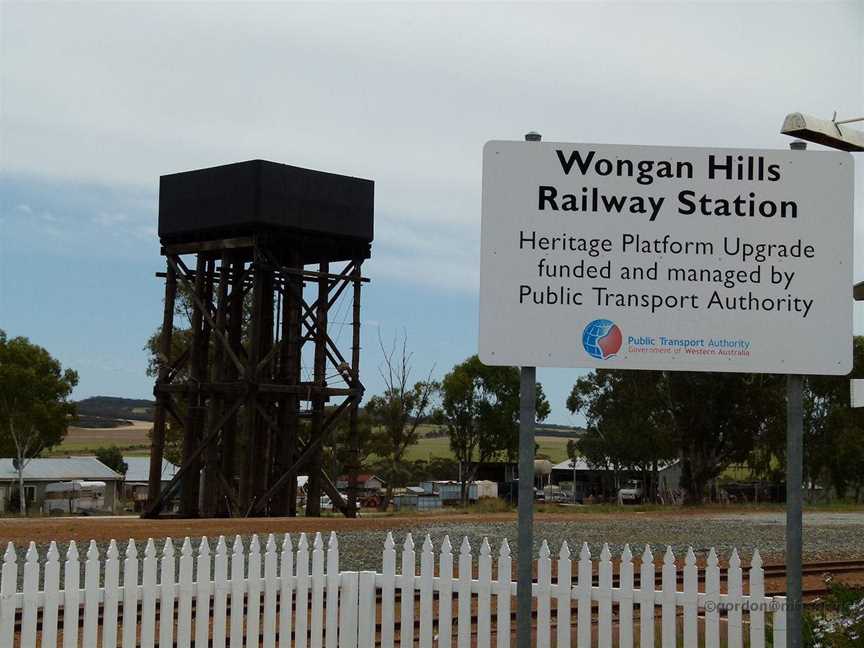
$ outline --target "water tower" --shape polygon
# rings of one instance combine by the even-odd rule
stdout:
[[[159,202],[159,236],[166,263],[164,309],[155,389],[156,405],[152,439],[147,518],[163,514],[166,503],[179,496],[180,516],[225,516],[296,515],[296,475],[307,474],[306,515],[318,515],[321,495],[328,494],[335,508],[352,517],[355,513],[357,458],[357,413],[363,393],[359,367],[362,264],[369,257],[373,238],[374,183],[368,180],[309,170],[261,159],[161,176]],[[340,419],[348,421],[350,454],[348,498],[341,496],[322,464],[322,450]],[[168,426],[174,439],[182,435],[182,462],[169,486],[159,489]],[[339,332],[350,322],[350,350],[341,350],[328,326],[337,303],[342,313]],[[192,329],[174,330],[175,306],[186,305]]]

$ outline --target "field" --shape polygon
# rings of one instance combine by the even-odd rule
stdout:
[[[94,453],[99,447],[115,445],[127,455],[147,455],[149,450],[148,432],[152,426],[152,422],[142,421],[132,421],[133,425],[114,428],[94,428],[70,427],[67,435],[62,444],[48,452],[44,456],[86,455]],[[408,449],[406,458],[411,461],[422,459],[427,460],[440,457],[453,458],[447,437],[433,437],[425,436],[435,428],[427,425],[420,428],[421,437],[416,445]],[[539,454],[548,456],[554,464],[567,459],[566,445],[567,439],[555,437],[538,437]]]
[[[406,458],[411,461],[422,459],[427,461],[433,458],[454,458],[450,450],[448,436],[434,437],[424,436],[433,430],[433,426],[422,426],[421,431],[421,437],[417,444],[408,449]],[[536,441],[539,447],[538,456],[546,456],[554,463],[558,463],[567,459],[567,438],[537,436]]]
[[[132,425],[114,428],[92,428],[70,427],[62,444],[45,453],[44,456],[93,455],[98,448],[115,445],[128,455],[138,455],[143,456],[149,454],[149,442],[148,433],[153,424],[146,421],[132,421]]]

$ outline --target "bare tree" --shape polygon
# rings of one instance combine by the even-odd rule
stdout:
[[[411,378],[413,371],[412,361],[413,353],[408,351],[407,333],[403,333],[400,346],[399,336],[395,335],[389,349],[384,345],[379,329],[379,345],[384,359],[378,368],[385,385],[384,393],[371,398],[365,408],[377,430],[377,453],[388,465],[386,507],[391,500],[395,481],[399,478],[406,450],[417,442],[419,428],[431,415],[433,397],[439,387],[432,379],[433,366],[425,380],[412,383]]]

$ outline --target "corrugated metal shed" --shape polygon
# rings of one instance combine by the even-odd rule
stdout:
[[[127,471],[125,475],[125,480],[127,484],[132,483],[147,483],[149,480],[149,471],[150,461],[149,457],[132,457],[124,456],[123,459],[127,466]],[[170,481],[179,469],[178,467],[164,458],[162,464],[161,481]]]
[[[24,470],[24,478],[28,481],[69,481],[73,480],[96,481],[112,481],[121,480],[122,476],[110,469],[94,457],[75,457],[71,458],[36,458],[29,461]],[[17,481],[18,473],[11,458],[0,458],[0,482]]]

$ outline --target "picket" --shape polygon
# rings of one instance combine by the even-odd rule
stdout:
[[[695,554],[691,546],[689,547],[686,556],[683,576],[684,580],[683,585],[684,589],[683,646],[697,646],[698,617],[698,577]]]
[[[320,533],[316,533],[313,543],[311,580],[312,584],[312,598],[310,632],[311,630],[310,648],[322,648],[323,644],[324,589],[325,583],[323,541]]]
[[[142,587],[143,591],[141,609],[141,648],[153,648],[155,639],[155,628],[157,568],[156,549],[152,538],[145,543],[144,558],[142,562]]]
[[[86,555],[84,585],[84,611],[82,641],[84,646],[95,646],[97,641],[99,604],[98,595],[99,590],[100,562],[99,552],[95,541],[91,540]]]
[[[481,545],[478,568],[477,601],[477,648],[490,648],[491,638],[491,597],[492,583],[491,548],[485,536]]]
[[[359,572],[344,572],[339,580],[342,593],[342,603],[340,607],[339,638],[339,648],[356,648],[358,636],[359,596]]]
[[[749,586],[750,610],[749,614],[750,626],[750,648],[765,648],[765,612],[763,603],[764,595],[764,578],[761,557],[757,548],[751,559],[749,578]]]
[[[213,605],[213,618],[211,636],[212,648],[225,648],[226,642],[226,630],[227,598],[230,587],[228,583],[228,565],[227,548],[224,536],[220,535],[216,545],[213,568],[214,578]]]
[[[551,604],[551,565],[550,552],[547,541],[543,540],[541,544],[537,566],[537,580],[536,593],[537,605],[536,644],[539,648],[550,648],[550,630],[551,618],[550,614]]]
[[[196,584],[195,601],[195,628],[194,632],[196,648],[207,646],[210,632],[210,611],[211,563],[209,542],[206,536],[201,539],[198,550],[195,579]]]
[[[214,648],[225,648],[226,630],[225,625],[228,608],[228,548],[225,544],[225,536],[220,536],[216,543],[216,554],[213,558],[213,629],[211,633]]]
[[[59,554],[56,542],[52,541],[49,547],[44,573],[44,583],[45,601],[43,610],[42,631],[42,639],[41,644],[42,648],[57,648],[58,613],[60,600],[59,593],[59,575],[60,571]]]
[[[193,580],[193,558],[190,538],[186,537],[181,547],[179,566],[179,575],[177,625],[176,648],[189,648],[191,644],[192,602],[194,589]]]
[[[357,633],[357,648],[374,648],[375,644],[375,609],[374,605],[363,605],[364,601],[373,601],[375,596],[375,572],[369,571],[364,571],[359,573],[358,598],[357,610],[358,614]]]
[[[457,634],[457,647],[469,646],[470,642],[472,621],[471,616],[471,598],[472,564],[471,548],[467,537],[464,537],[461,545],[458,566],[458,579],[457,583],[458,599]]]
[[[414,581],[416,561],[412,535],[408,532],[403,545],[401,568],[400,591],[400,610],[401,614],[400,641],[400,647],[413,646],[414,638],[414,605],[407,603],[414,600]]]
[[[31,542],[26,553],[23,574],[23,605],[21,627],[21,648],[35,648],[36,644],[37,628],[39,581],[40,567],[35,542]]]
[[[612,569],[611,554],[608,545],[604,543],[601,551],[598,569],[598,614],[599,618],[598,625],[598,648],[612,648]]]
[[[640,648],[653,648],[654,644],[655,592],[655,583],[656,573],[653,554],[649,545],[646,545],[641,558],[640,575],[640,586],[638,598],[640,609]]]
[[[339,549],[338,540],[335,532],[331,532],[328,543],[326,562],[326,616],[325,628],[326,634],[326,648],[338,648],[338,642],[339,582],[340,578],[339,571]]]
[[[773,599],[771,607],[774,611],[773,622],[773,633],[772,631],[773,646],[778,647],[785,646],[787,639],[786,616],[786,597],[782,597],[778,596]]]
[[[295,568],[296,572],[295,617],[295,648],[307,648],[308,627],[309,564],[308,543],[306,533],[301,533],[298,545]]]
[[[79,554],[76,541],[71,541],[67,549],[66,560],[64,566],[63,626],[63,648],[74,648],[78,647],[80,610],[80,571]]]
[[[569,648],[571,633],[571,604],[572,566],[569,546],[565,539],[562,543],[559,553],[557,579],[557,596],[556,613],[557,633],[556,638],[557,648]]]
[[[279,606],[279,648],[290,648],[293,644],[293,593],[294,589],[293,552],[293,547],[290,534],[286,533],[283,539],[280,569],[280,578],[281,582]]]
[[[246,641],[247,648],[255,648],[259,645],[260,629],[260,614],[262,583],[261,578],[262,565],[259,538],[254,533],[250,542],[250,549],[247,564],[247,579]]]
[[[728,648],[743,648],[743,628],[741,604],[742,600],[742,575],[741,564],[737,549],[733,549],[729,562],[729,567],[727,577],[727,631],[728,637],[727,642]]]
[[[633,648],[633,636],[634,584],[634,570],[631,550],[629,544],[625,544],[619,567],[619,648]]]
[[[382,558],[382,581],[381,628],[381,648],[394,648],[394,628],[395,620],[394,616],[395,598],[395,571],[396,559],[395,544],[392,533],[388,532],[385,540]]]
[[[719,561],[716,552],[712,547],[708,555],[705,579],[705,648],[719,648],[720,642],[719,626],[720,586],[720,576]]]
[[[174,642],[173,637],[174,623],[167,621],[174,618],[175,592],[174,588],[175,578],[175,552],[172,539],[168,536],[163,546],[162,557],[160,563],[160,603],[159,644],[160,648],[173,648]]]
[[[16,610],[15,596],[17,588],[18,571],[17,566],[17,555],[13,543],[9,542],[4,554],[0,585],[0,648],[13,648]]]
[[[510,616],[511,604],[512,559],[508,542],[504,537],[499,551],[496,596],[497,609],[496,618],[496,626],[497,648],[510,648],[511,622]],[[570,585],[568,577],[566,596],[568,615],[570,606]],[[445,535],[445,540],[449,546],[449,541]],[[565,541],[562,550],[567,546]],[[569,564],[569,548],[568,550],[568,566]],[[449,642],[445,645],[449,646]]]
[[[240,536],[235,537],[230,563],[225,539],[220,537],[213,552],[205,536],[194,553],[190,538],[184,539],[176,572],[173,540],[166,539],[159,561],[154,541],[148,540],[141,564],[135,542],[129,540],[121,566],[117,543],[112,540],[103,560],[94,541],[88,545],[82,588],[79,584],[80,561],[75,543],[70,543],[64,567],[65,590],[59,591],[61,565],[56,543],[51,544],[42,568],[35,544],[29,544],[20,574],[14,545],[7,545],[0,573],[0,648],[57,648],[59,608],[63,608],[63,647],[92,646],[116,648],[121,627],[123,648],[153,648],[158,629],[159,646],[198,646],[242,648],[288,646],[303,648],[394,648],[395,610],[399,606],[400,646],[424,648],[492,648],[494,611],[495,648],[509,648],[513,631],[512,602],[515,590],[509,544],[502,539],[495,562],[488,539],[482,540],[476,565],[468,538],[461,539],[456,579],[449,536],[441,541],[437,577],[435,547],[429,534],[423,539],[418,576],[413,537],[407,533],[401,552],[401,572],[397,577],[395,543],[388,533],[382,556],[382,572],[339,572],[339,538],[331,532],[325,553],[322,534],[315,534],[310,557],[308,537],[302,533],[296,549],[286,534],[279,554],[274,536],[269,534],[264,549],[255,535],[246,549]],[[664,553],[660,589],[655,586],[656,570],[650,546],[642,554],[638,591],[634,586],[634,561],[628,544],[621,552],[618,587],[614,587],[611,549],[605,543],[595,563],[585,542],[580,550],[575,587],[569,545],[564,541],[556,557],[557,577],[553,583],[551,546],[542,540],[533,590],[537,613],[536,647],[569,648],[574,628],[578,646],[634,648],[634,604],[639,604],[640,646],[654,646],[656,604],[661,607],[659,640],[664,648],[676,646],[680,635],[684,646],[720,647],[720,621],[725,615],[728,648],[744,648],[743,610],[747,609],[749,647],[765,648],[766,625],[771,622],[774,645],[783,645],[786,637],[785,598],[765,596],[762,559],[755,550],[747,573],[748,595],[738,550],[732,552],[726,573],[727,591],[721,595],[719,558],[712,548],[704,569],[704,591],[699,592],[700,568],[691,547],[684,556],[683,587],[678,589],[676,559],[670,547]],[[556,608],[554,645],[552,631],[552,598]],[[620,629],[613,639],[613,620]],[[453,619],[454,587],[457,613]],[[575,626],[571,607],[576,602]]]
[[[434,562],[433,545],[430,537],[427,533],[422,546],[420,574],[420,613],[419,644],[420,648],[433,648],[433,595],[434,573]],[[361,601],[363,598],[361,589]]]
[[[583,543],[580,553],[578,569],[577,597],[578,601],[577,614],[577,648],[589,648],[591,644],[591,614],[592,570],[590,551],[587,543]]]
[[[449,537],[445,535],[441,545],[439,561],[439,580],[438,639],[437,648],[450,648],[452,641],[452,603],[453,581],[453,563],[452,548]],[[507,581],[509,590],[510,574],[508,565]],[[507,622],[509,628],[509,617]]]
[[[245,592],[244,586],[245,570],[245,556],[244,547],[240,536],[235,536],[231,559],[231,584],[229,644],[231,648],[243,648],[243,643]]]
[[[676,648],[677,639],[676,634],[676,616],[677,612],[676,605],[677,569],[671,546],[667,546],[663,560],[661,585],[662,589],[661,602],[661,642],[662,648]]]

